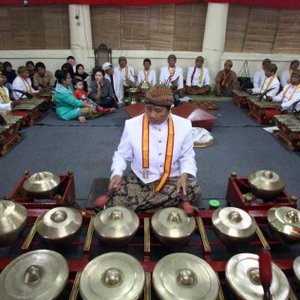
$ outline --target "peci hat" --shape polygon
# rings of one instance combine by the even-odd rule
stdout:
[[[145,103],[147,104],[151,104],[155,106],[170,107],[173,105],[174,101],[173,94],[171,90],[169,88],[162,85],[155,85],[148,90],[145,96]]]
[[[112,68],[112,64],[110,62],[106,62],[102,65],[102,69],[105,71],[110,70],[108,69]]]

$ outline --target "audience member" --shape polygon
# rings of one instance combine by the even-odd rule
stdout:
[[[89,79],[89,75],[85,70],[84,66],[81,64],[77,64],[76,67],[75,78],[77,79],[81,79],[83,81],[84,89],[87,93],[88,89],[88,83],[87,83]]]
[[[111,63],[109,62],[105,62],[102,66],[102,68],[105,72],[105,78],[108,79],[111,83],[111,84],[113,91],[115,97],[118,103],[118,99],[115,92],[115,84],[116,80],[114,78],[115,76],[113,67]]]
[[[26,66],[27,69],[29,73],[29,77],[31,81],[32,85],[32,87],[34,87],[33,84],[33,77],[35,73],[35,66],[33,62],[34,61],[27,61],[25,66]]]
[[[3,63],[3,75],[5,75],[8,83],[12,84],[14,80],[17,76],[16,72],[12,68],[12,64],[9,62],[7,61]]]
[[[108,79],[105,78],[105,73],[103,69],[99,67],[97,67],[93,70],[94,80],[91,84],[90,89],[91,87],[90,98],[92,99],[99,105],[105,108],[110,108],[114,107],[117,108],[118,106],[117,101],[114,95],[111,83]]]
[[[66,62],[70,64],[72,66],[73,72],[75,75],[76,69],[76,61],[74,57],[75,56],[68,56],[66,60]]]
[[[33,84],[34,88],[38,89],[42,91],[48,91],[52,89],[55,83],[55,79],[53,75],[50,71],[46,70],[44,63],[40,62],[38,62],[35,66],[36,72],[33,77]]]

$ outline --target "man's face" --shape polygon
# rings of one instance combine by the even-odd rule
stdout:
[[[27,79],[25,78],[29,78],[29,72],[30,71],[26,70],[20,73],[20,75],[21,77]]]
[[[300,75],[296,74],[293,73],[291,77],[291,84],[294,85],[298,85],[300,82]]]
[[[268,78],[274,75],[274,72],[269,71],[271,70],[266,69],[265,72],[265,76]]]
[[[232,67],[233,66],[229,63],[225,63],[224,66],[224,70],[226,71],[230,71]]]
[[[169,57],[168,62],[169,67],[173,67],[171,68],[175,67],[176,63],[176,59],[174,58],[170,58]]]
[[[145,70],[149,70],[151,65],[151,63],[147,61],[146,61],[143,63]]]
[[[106,71],[108,74],[112,76],[114,72],[113,68],[112,67],[107,70]]]
[[[169,112],[169,111],[167,107],[163,107],[157,106],[150,104],[146,104],[145,107],[145,112],[148,118],[150,123],[153,124],[157,125],[162,123],[168,118]]]
[[[297,70],[299,67],[299,63],[297,62],[295,62],[291,64],[290,68],[293,70]]]
[[[127,61],[123,59],[122,58],[119,62],[119,64],[121,68],[125,68],[127,64]]]
[[[201,68],[203,64],[204,61],[200,59],[197,59],[195,62],[197,68]]]

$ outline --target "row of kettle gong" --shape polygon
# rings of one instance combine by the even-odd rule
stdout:
[[[19,256],[6,266],[0,275],[0,300],[33,300],[56,299],[64,289],[69,277],[69,271],[67,262],[63,256],[57,252],[50,250],[35,250]],[[80,275],[79,288],[81,297],[86,300],[115,300],[124,299],[129,300],[140,299],[145,285],[145,273],[141,264],[133,256],[119,252],[111,252],[96,257],[87,264]],[[174,253],[164,257],[157,262],[153,270],[152,277],[153,287],[158,298],[166,300],[216,300],[220,289],[218,275],[206,261],[194,255],[186,253]],[[259,268],[258,255],[249,253],[241,253],[230,258],[226,265],[225,271],[226,279],[231,289],[238,299],[263,299],[264,291],[259,278]],[[290,285],[285,275],[276,264],[272,263],[272,279],[270,291],[274,300],[284,300],[289,298],[290,290]],[[300,273],[300,256],[294,260],[293,268],[295,275],[299,281]]]
[[[100,239],[109,244],[121,245],[128,243],[138,230],[140,221],[137,215],[132,211],[126,208],[117,206],[108,208],[99,212],[93,219],[93,226]],[[54,245],[67,244],[73,239],[75,234],[80,230],[83,220],[81,212],[75,209],[67,207],[56,207],[39,216],[36,225],[38,234],[49,243]],[[176,246],[184,244],[189,240],[195,229],[196,225],[195,218],[187,215],[182,209],[174,207],[170,207],[159,210],[152,216],[151,221],[152,230],[160,242],[168,246]],[[214,229],[220,239],[225,243],[232,245],[235,243],[246,243],[254,236],[257,226],[256,221],[245,211],[241,209],[233,207],[218,208],[213,212],[211,221]],[[25,207],[18,203],[6,200],[0,201],[0,244],[1,246],[13,243],[21,233],[26,224],[27,218],[27,211]],[[282,242],[297,242],[300,238],[300,214],[297,209],[281,206],[283,207],[274,207],[268,210],[267,215],[268,222],[277,238]]]

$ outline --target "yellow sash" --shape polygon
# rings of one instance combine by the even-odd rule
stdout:
[[[289,95],[288,101],[290,101],[295,93],[296,91],[300,89],[300,84],[298,84],[290,96]],[[293,85],[289,84],[289,86],[284,90],[283,95],[281,101],[283,101],[285,97],[286,94],[291,87]]]
[[[10,99],[9,97],[6,93],[3,87],[0,87],[0,95],[4,103],[10,103]]]
[[[168,179],[171,172],[174,144],[174,126],[173,121],[171,117],[169,117],[168,120],[168,134],[166,146],[166,150],[164,166],[164,173],[155,189],[156,192],[159,192],[164,186]],[[142,165],[143,169],[149,169],[149,122],[148,118],[146,114],[145,113],[143,117],[142,136]]]
[[[201,67],[199,76],[198,81],[200,85],[202,83],[203,75],[203,67]]]
[[[20,77],[26,90],[26,92],[31,93],[32,93],[32,89],[28,82],[24,79],[25,78]]]
[[[274,74],[270,79],[264,91],[268,90],[270,86],[274,79],[275,79],[276,75]],[[267,77],[265,78],[260,90],[260,94],[262,92],[264,85],[267,79]]]

